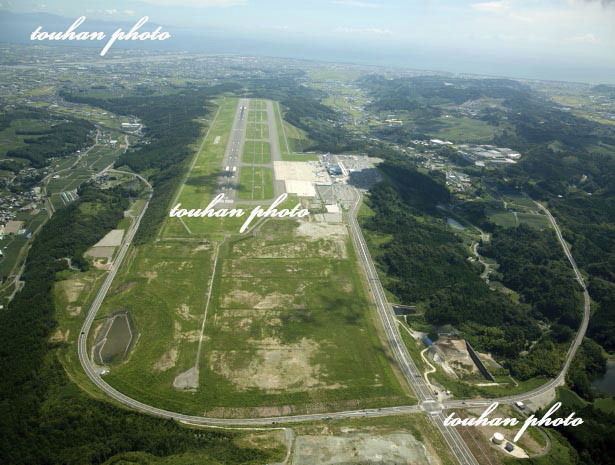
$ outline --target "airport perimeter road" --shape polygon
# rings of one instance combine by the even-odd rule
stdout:
[[[495,401],[505,403],[530,399],[551,389],[563,382],[571,361],[583,340],[589,317],[589,298],[584,281],[554,219],[545,207],[538,205],[548,216],[556,232],[559,241],[574,270],[576,278],[584,292],[584,317],[578,333],[568,352],[564,367],[558,377],[535,390],[514,396],[492,399],[473,399],[462,401],[447,401],[441,404],[437,401],[411,357],[396,325],[396,319],[387,300],[357,220],[356,215],[361,204],[361,194],[355,190],[356,198],[349,212],[349,225],[351,236],[365,270],[371,291],[389,343],[403,375],[416,394],[419,401],[418,405],[403,406],[325,413],[285,416],[235,419],[206,417],[189,415],[168,411],[144,404],[123,394],[107,384],[100,374],[100,367],[96,367],[89,358],[87,348],[87,337],[95,317],[131,244],[143,216],[149,204],[153,190],[145,179],[134,174],[149,187],[149,196],[143,208],[126,235],[111,269],[87,313],[78,342],[78,354],[81,365],[92,382],[113,399],[127,406],[146,413],[195,425],[228,426],[252,425],[259,426],[339,419],[369,417],[377,417],[424,412],[430,417],[443,436],[447,444],[462,465],[479,465],[470,450],[455,428],[444,425],[444,409],[476,407],[487,405]]]
[[[463,401],[447,401],[443,403],[445,408],[453,408],[479,406],[485,406],[494,402],[505,403],[511,403],[530,400],[555,388],[564,384],[566,375],[572,361],[584,339],[587,329],[590,316],[590,297],[583,277],[563,237],[558,224],[548,209],[538,202],[533,202],[546,214],[555,231],[558,240],[574,272],[576,280],[582,288],[583,294],[583,317],[575,338],[568,350],[564,364],[558,376],[541,386],[533,390],[521,394],[493,399],[475,399]]]
[[[378,309],[393,350],[400,363],[403,374],[416,392],[421,404],[416,405],[326,413],[259,418],[232,419],[203,417],[182,414],[161,409],[142,403],[123,394],[106,383],[100,374],[100,369],[91,362],[87,348],[87,339],[94,319],[122,263],[151,199],[152,189],[148,182],[140,176],[136,175],[147,184],[150,190],[146,204],[130,228],[111,267],[110,271],[88,311],[78,340],[78,354],[80,362],[87,375],[94,384],[113,399],[134,409],[158,416],[192,424],[219,426],[264,425],[365,417],[377,417],[422,412],[426,411],[442,433],[445,440],[462,465],[478,465],[465,443],[454,428],[444,426],[441,406],[434,401],[424,379],[412,361],[395,325],[395,321],[383,291],[356,219],[356,214],[362,198],[358,195],[356,203],[352,206],[350,227],[363,263],[370,278],[370,286],[375,293]]]

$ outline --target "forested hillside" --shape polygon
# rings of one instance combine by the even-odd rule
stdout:
[[[14,134],[23,136],[24,146],[7,150],[5,157],[28,160],[33,167],[38,168],[48,165],[50,157],[64,157],[90,144],[93,140],[94,125],[88,121],[82,119],[69,117],[59,117],[46,111],[18,108],[0,114],[0,131],[9,127],[13,121],[22,120],[27,120],[39,122],[47,128],[43,129],[17,129]],[[17,172],[18,167],[4,161],[2,168]]]
[[[370,192],[369,204],[375,215],[366,220],[363,225],[367,229],[392,237],[381,246],[377,254],[379,263],[386,275],[395,278],[389,281],[388,289],[406,304],[422,303],[426,307],[425,316],[427,322],[434,325],[453,324],[464,330],[464,334],[479,348],[510,360],[516,359],[528,343],[540,335],[539,329],[529,316],[529,306],[515,304],[505,295],[491,291],[467,259],[467,254],[460,241],[434,212],[436,204],[448,199],[449,194],[442,184],[425,174],[420,173],[407,161],[388,162],[383,163],[382,169],[389,177]]]

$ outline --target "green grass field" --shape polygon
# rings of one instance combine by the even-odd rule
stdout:
[[[594,400],[594,407],[608,414],[615,414],[615,399],[611,398],[602,398]]]
[[[270,145],[269,142],[257,141],[246,141],[244,146],[243,153],[243,162],[247,163],[264,164],[270,163],[271,161]]]
[[[187,208],[204,208],[212,200],[215,189],[215,179],[221,172],[224,153],[237,105],[237,99],[228,98],[217,101],[220,106],[216,116],[210,125],[208,136],[203,140],[196,156],[195,164],[181,188],[177,198],[173,205],[180,203]],[[192,218],[184,217],[181,222],[178,218],[168,218],[162,228],[162,236],[166,238],[179,238],[196,237],[219,238],[229,233],[237,233],[246,218],[227,217],[223,218]],[[285,207],[292,208],[297,202],[296,196],[290,196],[285,203]],[[273,187],[271,181],[265,191],[269,197],[273,197]],[[251,199],[251,192],[245,191],[240,193],[240,198]],[[247,207],[240,204],[235,207],[250,210],[253,206]],[[250,181],[248,185],[252,188],[255,184]],[[215,141],[217,137],[221,137],[216,145]],[[251,170],[250,167],[243,170]]]
[[[267,112],[264,110],[249,110],[248,113],[248,122],[251,123],[267,123]]]
[[[514,213],[503,209],[499,210],[491,210],[487,211],[487,215],[490,221],[500,226],[505,227],[514,227],[518,226],[518,222],[516,217]]]
[[[246,139],[258,140],[267,139],[269,138],[269,134],[268,125],[265,123],[256,123],[248,122],[246,130]]]
[[[7,236],[0,242],[0,246],[2,249],[3,254],[0,258],[0,279],[4,279],[10,275],[18,260],[21,248],[26,244],[27,240],[24,235],[10,235],[12,236]]]
[[[481,120],[463,116],[456,116],[450,115],[447,117],[440,117],[437,121],[442,125],[437,131],[433,132],[433,136],[458,143],[490,143],[496,131],[496,128]]]
[[[517,213],[517,215],[519,222],[528,224],[528,225],[540,230],[545,229],[549,229],[550,225],[549,221],[546,215],[541,214]]]
[[[549,228],[550,226],[548,218],[542,214],[528,213],[524,212],[530,210],[529,207],[525,207],[519,206],[519,209],[515,209],[515,211],[510,211],[502,209],[494,210],[488,210],[487,213],[489,220],[498,225],[506,228],[515,227],[522,223],[523,223],[540,230]]]
[[[240,169],[240,183],[237,195],[239,199],[246,200],[261,200],[273,198],[274,193],[273,182],[273,172],[271,168],[242,166]]]
[[[151,404],[184,412],[213,415],[257,415],[304,412],[312,408],[338,409],[363,406],[380,406],[413,402],[402,393],[383,350],[373,325],[373,309],[367,301],[349,238],[341,229],[330,235],[319,235],[291,220],[266,222],[257,234],[229,239],[221,245],[205,331],[202,356],[199,361],[200,388],[190,392],[176,391],[171,385],[177,375],[194,366],[209,281],[213,268],[211,243],[164,241],[141,247],[133,252],[100,311],[101,315],[123,309],[130,311],[139,333],[139,339],[128,361],[112,369],[106,380],[122,392]]]
[[[222,172],[223,167],[221,166],[232,125],[237,105],[237,99],[231,98],[218,100],[219,107],[209,126],[207,135],[197,149],[193,166],[172,205],[179,203],[186,208],[205,208],[214,196],[217,176]],[[182,223],[176,218],[166,220],[163,226],[163,237],[184,237],[188,234]],[[184,218],[184,222],[191,231],[202,231],[204,225],[214,224],[214,222],[207,222],[199,218]],[[221,219],[215,223],[218,227],[226,222]],[[230,221],[238,220],[233,218],[226,218]],[[207,228],[204,232],[213,232]]]
[[[266,101],[262,99],[250,99],[249,102],[248,109],[251,111],[266,110]]]

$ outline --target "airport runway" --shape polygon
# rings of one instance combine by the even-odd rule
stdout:
[[[285,192],[284,181],[274,180],[274,197],[270,199],[251,200],[247,199],[239,199],[237,194],[240,187],[240,178],[242,170],[257,168],[269,168],[275,177],[273,162],[282,160],[274,109],[271,101],[266,101],[266,110],[256,110],[267,112],[267,123],[258,123],[268,125],[268,138],[247,139],[247,129],[250,119],[250,99],[243,98],[238,101],[237,108],[230,134],[227,143],[220,176],[218,176],[216,194],[225,193],[225,200],[219,204],[220,208],[228,208],[234,204],[250,205],[254,204],[263,205],[268,200],[272,200]],[[246,140],[268,142],[270,147],[271,161],[267,163],[243,162],[244,147]]]
[[[238,101],[237,109],[231,130],[228,138],[221,169],[221,174],[218,176],[216,194],[225,193],[225,199],[219,204],[223,209],[236,202],[237,190],[239,186],[239,169],[242,157],[246,131],[248,120],[248,99],[243,98]]]

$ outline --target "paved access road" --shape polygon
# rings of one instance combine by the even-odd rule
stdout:
[[[449,447],[462,465],[479,465],[464,441],[454,427],[444,425],[445,416],[442,412],[442,406],[433,394],[411,357],[398,329],[396,319],[392,309],[388,302],[359,225],[356,216],[362,202],[360,192],[355,190],[356,199],[349,212],[349,225],[354,244],[366,272],[369,284],[390,346],[393,351],[399,366],[406,380],[415,392],[422,408],[428,412],[429,416],[441,433]]]
[[[488,405],[495,401],[502,403],[513,403],[517,401],[526,401],[538,396],[565,383],[565,378],[570,365],[584,338],[586,333],[590,316],[590,297],[583,277],[563,237],[558,224],[548,209],[538,202],[534,202],[547,216],[554,229],[559,242],[574,272],[576,281],[578,282],[583,292],[583,317],[578,331],[567,353],[564,365],[558,376],[541,386],[533,390],[521,394],[493,399],[475,399],[464,401],[457,400],[453,401],[447,401],[443,403],[446,408],[453,408],[479,406],[483,406]]]

